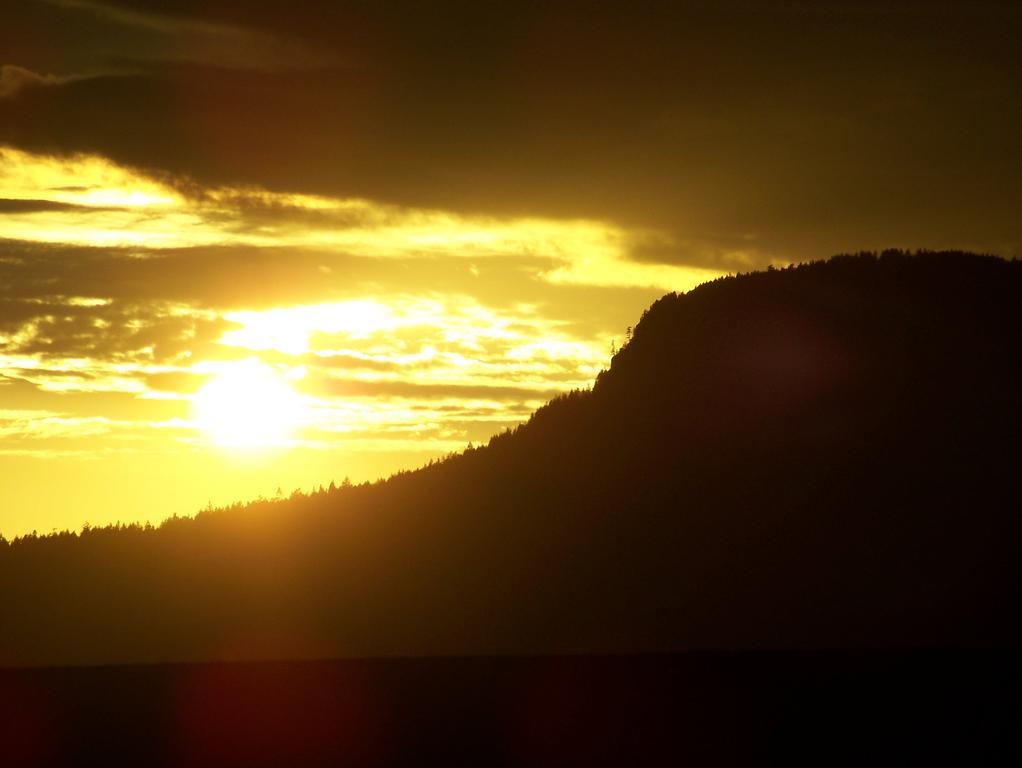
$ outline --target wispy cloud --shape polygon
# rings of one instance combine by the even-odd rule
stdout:
[[[261,30],[252,29],[240,24],[220,23],[150,10],[138,10],[124,5],[96,0],[42,0],[47,4],[66,10],[87,13],[101,20],[136,31],[151,33],[174,41],[173,46],[162,48],[146,58],[152,61],[175,61],[260,70],[298,69],[332,67],[341,64],[336,52],[314,47],[307,42],[289,39]]]
[[[553,261],[555,268],[537,270],[537,277],[556,283],[684,289],[720,273],[711,269],[632,260],[629,246],[636,237],[617,224],[596,221],[459,215],[448,211],[391,206],[367,200],[278,193],[252,188],[198,188],[192,182],[155,179],[87,154],[58,159],[0,147],[0,196],[28,201],[7,211],[0,225],[0,235],[16,240],[142,249],[157,257],[165,249],[207,246],[247,246],[255,248],[298,248],[374,258],[456,258],[482,260],[500,256],[534,259],[539,266]]]
[[[86,11],[115,23],[173,34],[194,33],[229,37],[244,34],[241,28],[224,24],[216,24],[157,13],[139,11],[112,3],[102,2],[98,0],[42,0],[48,4],[62,8]]]
[[[15,97],[24,90],[57,86],[84,79],[88,76],[75,74],[67,75],[41,74],[20,66],[5,64],[0,67],[0,99]]]

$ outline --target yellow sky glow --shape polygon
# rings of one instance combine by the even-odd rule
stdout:
[[[248,188],[199,189],[194,183],[170,184],[95,156],[50,157],[0,148],[0,278],[7,287],[0,302],[0,473],[9,479],[0,510],[0,532],[9,535],[39,527],[39,518],[77,528],[83,503],[93,524],[108,519],[153,519],[268,492],[266,484],[310,486],[341,474],[365,480],[458,449],[518,423],[555,393],[589,386],[640,311],[664,290],[683,290],[718,275],[713,271],[636,262],[626,251],[635,234],[612,222],[474,216]],[[42,470],[23,461],[89,462],[77,482],[94,490],[78,499],[56,487],[35,494],[18,483],[37,482]],[[171,471],[178,490],[137,511],[130,501]]]

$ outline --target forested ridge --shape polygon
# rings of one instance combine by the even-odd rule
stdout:
[[[47,664],[283,657],[947,645],[1006,646],[1022,641],[1016,610],[1022,591],[1018,482],[1022,451],[1022,263],[963,253],[886,251],[724,278],[653,303],[591,390],[559,397],[535,413],[528,423],[444,461],[382,481],[205,511],[155,527],[131,525],[26,537],[0,544],[0,664]]]

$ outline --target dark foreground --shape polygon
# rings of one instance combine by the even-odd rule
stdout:
[[[0,670],[0,765],[70,764],[199,765],[613,765],[818,764],[1018,764],[1022,759],[1022,655],[1014,652],[910,652],[689,654],[656,656],[413,659],[169,665],[19,670]]]

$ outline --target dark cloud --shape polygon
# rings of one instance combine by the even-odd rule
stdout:
[[[8,199],[0,198],[0,217],[4,214],[17,214],[43,212],[76,212],[86,214],[93,212],[107,212],[113,210],[124,210],[116,208],[106,207],[85,206],[48,200],[32,199]]]
[[[142,377],[148,389],[154,391],[190,394],[196,392],[208,377],[184,371],[164,372],[152,374],[146,374]]]
[[[6,339],[0,337],[0,352],[11,355],[28,356],[43,360],[90,359],[98,363],[122,362],[169,363],[196,353],[209,353],[215,342],[231,324],[223,320],[175,312],[163,303],[114,301],[107,304],[81,305],[63,297],[33,300],[0,298],[0,333],[8,335]],[[92,375],[75,370],[76,377]],[[46,368],[34,368],[42,375]]]
[[[168,249],[153,251],[135,248],[112,248],[30,243],[0,240],[0,298],[29,299],[54,295],[97,297],[141,304],[147,302],[179,302],[207,307],[258,306],[325,297],[331,293],[322,271],[323,255],[273,248],[219,247]]]
[[[164,399],[142,399],[131,393],[115,391],[85,391],[73,389],[69,390],[41,392],[37,382],[47,382],[48,376],[34,370],[25,372],[24,377],[0,374],[0,390],[3,396],[4,409],[29,410],[43,409],[75,416],[86,416],[100,414],[113,419],[125,419],[160,420],[187,417],[189,405],[178,400]]]
[[[641,258],[672,263],[729,263],[733,243],[758,264],[771,258],[808,257],[873,245],[966,245],[1015,252],[1022,238],[1018,216],[1022,157],[1013,149],[1022,125],[1022,8],[1008,3],[730,2],[649,3],[629,7],[570,3],[470,4],[219,2],[138,2],[103,3],[121,12],[250,30],[303,42],[334,53],[345,64],[265,71],[235,67],[171,63],[152,65],[130,77],[102,77],[24,92],[0,105],[0,140],[41,151],[96,151],[125,163],[189,176],[207,183],[242,183],[460,211],[596,217],[667,231],[678,247],[642,250]]]
[[[388,353],[352,354],[361,347],[348,333],[323,333],[310,328],[309,349],[341,352],[327,356],[311,353],[299,357],[267,350],[258,353],[267,362],[304,365],[322,371],[372,371],[392,378],[417,370],[430,377],[437,361],[400,363],[389,359],[422,353],[427,348],[496,363],[518,345],[548,338],[588,340],[606,333],[623,334],[625,326],[634,323],[634,312],[658,294],[655,290],[552,286],[536,278],[536,273],[554,264],[539,257],[491,257],[474,269],[464,258],[369,258],[305,249],[233,247],[197,247],[153,251],[0,241],[0,352],[50,361],[91,359],[99,367],[121,362],[132,366],[187,365],[200,360],[228,360],[252,356],[252,350],[217,343],[224,333],[239,327],[221,315],[232,310],[308,304],[373,297],[400,312],[407,297],[432,297],[444,303],[446,322],[460,322],[469,330],[497,319],[508,339],[480,338],[485,349],[464,346],[458,337],[450,339],[430,320],[381,335],[376,344],[392,345]],[[516,370],[512,363],[503,374],[511,390],[488,392],[501,397],[518,392],[517,380],[533,384],[538,378],[552,387],[531,397],[543,397],[581,376],[570,354],[566,360],[545,360],[542,374]],[[144,382],[149,386],[177,391],[188,382],[167,377]]]
[[[465,294],[491,306],[504,307],[522,303],[550,303],[551,287],[539,279],[538,274],[556,267],[557,259],[541,256],[492,256],[471,262],[455,254],[445,257],[376,257],[356,256],[331,249],[289,247],[203,246],[152,250],[133,247],[110,248],[0,240],[0,297],[29,298],[52,295],[84,296],[135,301],[153,300],[183,302],[216,309],[254,308],[297,303],[311,303],[352,298],[370,294]],[[558,286],[556,303],[566,309],[565,321],[577,316],[577,311],[606,290],[581,286]],[[656,290],[620,289],[624,295],[654,297]]]
[[[635,323],[636,313],[661,294],[662,290],[565,285],[551,286],[537,276],[558,263],[540,256],[490,257],[472,263],[461,257],[389,258],[358,257],[332,251],[299,248],[201,247],[157,250],[75,246],[0,240],[0,334],[13,334],[30,323],[43,320],[32,348],[53,355],[63,348],[78,356],[90,351],[107,359],[112,355],[133,356],[153,343],[153,353],[163,360],[179,353],[191,332],[203,331],[194,342],[196,359],[203,353],[222,359],[229,351],[208,346],[229,325],[182,316],[161,320],[171,305],[216,313],[237,309],[251,309],[388,296],[460,296],[511,318],[522,318],[522,306],[532,307],[535,317],[571,338],[588,339],[611,333],[623,338],[624,328]],[[319,367],[384,370],[388,364],[381,360],[361,361],[344,355],[306,360]],[[315,332],[310,339],[312,349],[347,349],[348,339]],[[68,307],[68,296],[110,300],[109,306]],[[526,340],[537,335],[536,326],[508,326]],[[142,323],[148,331],[127,328],[132,319]],[[435,345],[427,330],[419,341]],[[108,326],[88,325],[99,318]],[[556,371],[544,375],[556,381]]]
[[[295,69],[337,64],[339,60],[332,53],[280,35],[274,30],[260,30],[243,23],[204,20],[191,15],[166,14],[161,7],[149,8],[96,0],[40,0],[45,4],[66,13],[65,20],[78,24],[84,20],[96,23],[105,28],[105,51],[108,63],[123,63],[133,61],[142,66],[153,63],[181,61],[256,70]]]
[[[319,355],[310,353],[303,356],[302,360],[305,364],[329,371],[371,371],[391,373],[396,373],[407,370],[409,366],[390,361],[363,357],[344,353],[328,355]],[[330,343],[321,341],[323,334],[314,334],[313,341],[314,345]],[[348,339],[338,339],[338,343],[346,343]]]
[[[227,36],[240,33],[240,28],[197,21],[190,21],[186,18],[170,16],[158,12],[158,8],[136,10],[129,4],[108,3],[97,0],[41,0],[47,4],[61,8],[84,11],[92,14],[96,17],[131,27],[137,27],[170,34],[195,32]]]
[[[49,358],[87,357],[98,362],[123,362],[128,361],[162,363],[179,361],[183,353],[193,354],[208,349],[230,324],[220,321],[168,314],[163,306],[148,304],[144,306],[112,304],[106,307],[62,307],[59,314],[48,314],[31,319],[34,333],[22,342],[5,344],[5,352]]]
[[[11,98],[28,89],[60,85],[72,81],[77,78],[71,76],[60,77],[55,75],[46,75],[37,73],[22,67],[11,65],[2,65],[0,69],[0,99]]]
[[[30,382],[18,376],[0,373],[0,387],[3,391],[5,408],[26,408],[33,404],[37,406],[38,402],[34,400],[28,400],[28,398],[34,398],[36,394],[36,387]],[[19,395],[20,399],[14,401]]]

